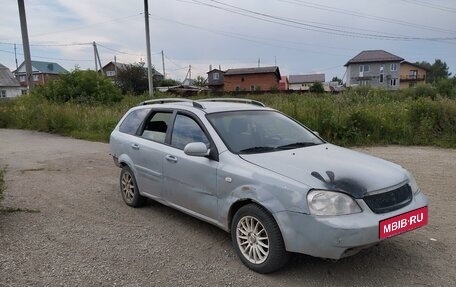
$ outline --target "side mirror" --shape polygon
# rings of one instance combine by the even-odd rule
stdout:
[[[320,136],[319,132],[315,131],[311,131],[317,136],[320,137]]]
[[[207,148],[206,144],[205,144],[201,142],[191,142],[193,143],[188,143],[184,148],[184,153],[190,156],[196,156],[201,157],[208,156],[210,153],[210,149]]]

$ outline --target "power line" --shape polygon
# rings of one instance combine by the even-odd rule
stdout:
[[[322,27],[322,26],[307,24],[297,21],[288,19],[281,17],[268,14],[247,9],[214,0],[209,0],[210,2],[218,4],[229,8],[226,8],[212,4],[196,0],[193,0],[195,3],[229,12],[264,21],[286,26],[307,30],[342,36],[347,36],[359,38],[379,39],[386,40],[404,40],[402,41],[419,40],[437,41],[448,40],[455,40],[456,37],[438,37],[432,38],[400,36],[391,36],[385,35],[364,33],[352,32],[340,29]],[[249,15],[251,14],[256,16]]]
[[[293,50],[297,50],[303,52],[319,54],[324,54],[336,56],[347,56],[345,55],[335,54],[326,52],[304,49],[296,47],[291,47],[283,45],[267,43],[262,41],[277,41],[275,38],[274,40],[255,36],[249,35],[230,32],[219,30],[202,27],[169,19],[154,15],[152,15],[154,19],[170,22],[200,30],[201,30],[224,36],[263,45],[272,47],[289,49]],[[280,39],[280,42],[287,42],[292,44],[317,46],[322,47],[340,50],[343,50],[358,51],[354,49],[349,49],[337,47],[337,48],[322,45],[312,44],[301,42],[292,41],[284,39]],[[254,40],[258,38],[260,40]]]
[[[456,8],[440,5],[433,3],[432,4],[428,2],[424,1],[414,0],[416,1],[406,0],[401,0],[404,2],[415,5],[438,10],[452,13],[456,13]]]
[[[435,27],[419,24],[409,22],[390,18],[377,16],[350,10],[323,5],[301,0],[277,0],[277,1],[296,5],[330,12],[346,15],[358,17],[373,20],[389,23],[421,29],[439,32],[456,34],[456,31]]]
[[[80,59],[73,59],[57,58],[41,56],[38,56],[34,54],[33,58],[48,59],[52,60],[67,61],[92,61],[94,60]],[[15,53],[11,51],[1,50],[0,51],[1,52],[12,54],[14,54]],[[25,55],[22,53],[16,53],[19,55]]]

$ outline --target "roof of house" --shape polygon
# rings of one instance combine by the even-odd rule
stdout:
[[[422,69],[426,71],[428,70],[424,67],[418,64],[409,62],[404,60],[404,61],[401,62],[401,64],[407,64],[412,66],[415,67]]]
[[[399,62],[404,60],[404,59],[400,57],[390,53],[383,50],[367,50],[361,52],[353,58],[348,61],[344,66],[347,66],[351,64],[358,63],[380,62]]]
[[[325,74],[323,73],[319,73],[321,74],[316,74],[296,75],[289,75],[289,82],[290,84],[303,83],[325,82]]]
[[[218,69],[213,69],[208,72],[207,73],[207,74],[215,72],[225,73],[225,71]]]
[[[104,69],[109,65],[111,64],[115,66],[119,69],[123,69],[128,65],[124,63],[109,61],[111,62],[109,62],[101,68]]]
[[[3,87],[20,87],[20,84],[9,69],[5,66],[1,64],[0,65],[0,86]]]
[[[32,67],[36,68],[39,71],[43,73],[52,74],[56,74],[67,73],[68,71],[58,64],[56,63],[51,62],[35,61],[31,61]]]
[[[234,75],[257,74],[272,73],[275,73],[280,80],[280,72],[278,67],[276,66],[271,66],[269,67],[265,67],[247,68],[229,69],[225,72],[225,76]]]
[[[134,64],[128,64],[116,62],[111,61],[102,67],[103,70],[105,70],[107,66],[111,64],[117,67],[117,69],[119,69],[123,70],[129,65],[136,65]],[[159,72],[153,67],[152,66],[152,71],[155,77],[156,76],[164,76]],[[147,69],[147,67],[143,67],[146,69]],[[100,71],[101,69],[97,70]]]

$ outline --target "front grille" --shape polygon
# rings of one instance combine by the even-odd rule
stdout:
[[[410,186],[406,184],[394,190],[378,194],[365,196],[364,200],[369,207],[373,212],[378,214],[390,212],[401,208],[407,205],[411,202],[412,198],[412,192]]]

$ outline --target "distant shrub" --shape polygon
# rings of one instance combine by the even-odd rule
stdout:
[[[439,81],[436,84],[437,93],[443,97],[446,97],[455,99],[456,97],[456,78],[453,78],[449,79],[443,79]]]
[[[314,83],[309,87],[309,91],[313,93],[324,93],[324,87],[322,83],[320,82],[316,82]]]
[[[94,71],[76,70],[70,73],[61,75],[59,79],[48,83],[42,86],[37,86],[33,93],[34,95],[43,97],[52,102],[60,103],[71,102],[81,104],[88,104],[101,103],[106,104],[120,101],[122,98],[120,91],[110,80]]]
[[[430,84],[421,84],[414,87],[401,91],[405,95],[414,99],[425,98],[429,98],[433,100],[435,100],[437,96],[437,91],[435,87],[434,87]]]

